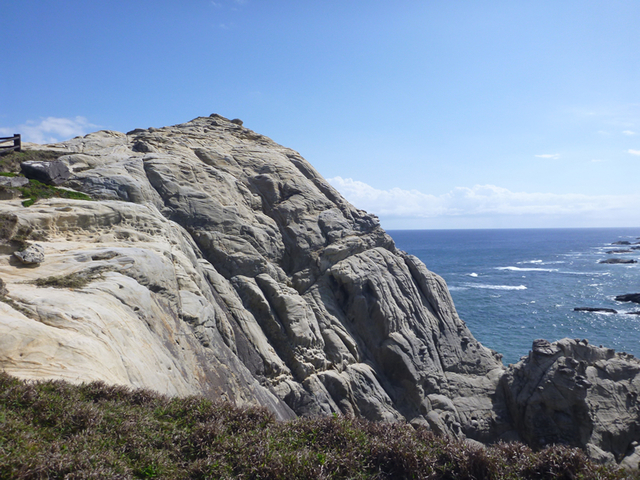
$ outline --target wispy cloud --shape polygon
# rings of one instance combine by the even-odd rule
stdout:
[[[536,155],[534,156],[540,158],[555,159],[559,159],[560,157],[560,155],[556,153],[557,154],[544,154]]]
[[[48,117],[37,121],[29,120],[24,124],[13,127],[0,127],[0,135],[7,136],[16,133],[20,133],[23,141],[42,144],[55,143],[88,133],[99,126],[92,124],[84,117],[80,116],[72,118],[68,118]]]
[[[328,180],[345,198],[358,207],[382,217],[427,218],[446,216],[516,215],[569,215],[606,212],[632,208],[640,208],[640,195],[590,195],[513,192],[505,188],[493,185],[476,185],[472,187],[457,187],[445,194],[437,196],[423,193],[416,190],[405,190],[398,188],[387,190],[376,189],[365,183],[348,178],[344,179],[338,176]]]
[[[636,135],[637,133],[633,131],[629,130],[624,130],[622,133],[625,135],[632,136]]]
[[[636,155],[640,156],[640,150],[637,150],[629,149],[628,152],[629,153],[633,155]]]

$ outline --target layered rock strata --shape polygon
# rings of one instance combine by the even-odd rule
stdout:
[[[0,204],[0,278],[5,283],[0,295],[0,369],[25,379],[61,378],[73,382],[99,380],[177,395],[197,394],[270,408],[281,420],[300,415],[345,414],[386,421],[409,421],[441,433],[485,441],[524,439],[535,445],[566,438],[534,429],[539,410],[554,419],[569,409],[571,423],[599,414],[597,404],[576,396],[575,408],[550,401],[534,408],[531,392],[547,389],[545,379],[562,375],[554,364],[583,354],[580,348],[563,348],[541,363],[538,350],[506,374],[499,355],[478,343],[456,312],[445,282],[414,257],[398,250],[373,216],[351,206],[297,153],[216,114],[176,126],[123,133],[103,131],[42,148],[55,152],[70,174],[63,186],[87,193],[95,200],[41,199],[28,208],[10,194]],[[577,430],[580,446],[620,462],[638,436],[629,425],[637,416],[634,404],[626,405],[625,432],[609,443],[606,426]],[[22,263],[27,246],[45,254],[39,263]],[[597,360],[615,369],[618,356]],[[584,381],[597,385],[598,370]],[[627,381],[613,375],[612,382]]]

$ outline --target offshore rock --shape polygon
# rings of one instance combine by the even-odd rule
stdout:
[[[627,302],[640,303],[640,293],[632,293],[630,294],[619,295],[614,298],[616,299],[614,300],[622,302]]]
[[[572,310],[577,311],[591,312],[602,313],[607,313],[616,314],[618,313],[615,309],[599,307],[576,307]]]

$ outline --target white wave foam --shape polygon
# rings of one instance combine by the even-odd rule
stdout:
[[[506,285],[501,285],[479,284],[473,284],[469,283],[464,285],[470,288],[490,289],[493,290],[524,290],[528,288],[523,285],[514,286]]]
[[[448,286],[448,290],[451,291],[461,291],[468,290],[468,287],[452,286]]]
[[[478,274],[474,272],[470,273],[469,272],[468,276],[473,277],[478,277]]]
[[[555,269],[533,268],[526,268],[511,266],[507,266],[509,267],[496,267],[497,270],[519,271],[532,271],[553,272],[557,272],[558,270],[559,269]]]
[[[542,264],[543,262],[543,260],[532,260],[528,261],[516,262],[519,264]]]

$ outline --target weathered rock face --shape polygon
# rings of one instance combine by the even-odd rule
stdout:
[[[551,443],[563,443],[583,448],[594,458],[604,461],[621,461],[627,456],[626,466],[638,468],[640,453],[635,451],[640,435],[640,404],[637,399],[640,392],[640,362],[632,356],[615,352],[611,349],[589,345],[587,341],[565,339],[554,343],[536,339],[528,358],[510,367],[501,382],[501,392],[514,425],[521,438],[532,446],[538,448]]]
[[[388,421],[406,420],[448,435],[466,436],[484,442],[521,437],[534,445],[557,440],[587,447],[604,459],[624,457],[638,437],[635,403],[598,403],[607,390],[636,392],[635,363],[619,356],[592,360],[591,347],[537,345],[528,360],[510,368],[507,375],[498,355],[479,344],[458,316],[444,281],[414,257],[398,251],[375,217],[351,206],[297,153],[216,114],[176,126],[123,133],[103,131],[44,148],[57,151],[71,175],[63,185],[91,195],[96,201],[47,199],[25,208],[17,198],[0,201],[0,340],[0,369],[26,379],[62,378],[74,382],[95,380],[147,388],[174,395],[200,394],[241,404],[262,404],[282,418],[338,413]],[[43,255],[37,264],[24,264],[13,253],[37,242]],[[614,415],[622,415],[622,423],[608,427]]]
[[[284,418],[297,415],[354,414],[377,420],[411,420],[448,433],[490,438],[496,425],[490,399],[503,368],[498,356],[478,343],[457,315],[444,282],[415,258],[398,251],[374,217],[349,205],[300,155],[217,115],[176,126],[123,133],[103,131],[52,146],[72,173],[65,186],[85,192],[99,201],[43,200],[26,209],[17,199],[1,202],[2,238],[6,246],[0,265],[0,274],[7,286],[9,303],[0,304],[0,368],[23,378],[64,378],[71,381],[102,380],[177,394],[195,393],[267,405]],[[12,240],[37,239],[46,256],[37,269],[24,267],[12,257]],[[82,287],[60,288],[36,286],[29,282],[54,276],[85,279]]]

